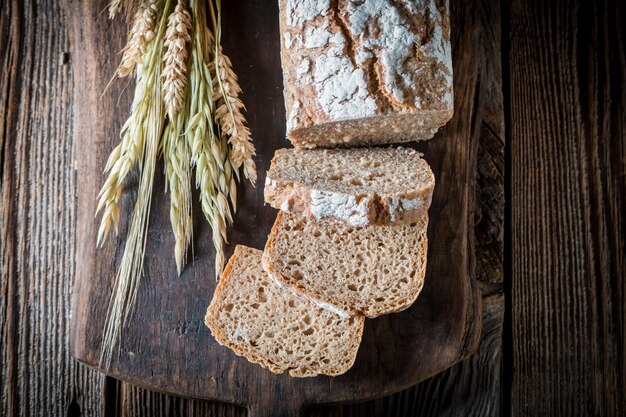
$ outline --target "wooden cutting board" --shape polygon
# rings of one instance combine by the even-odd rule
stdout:
[[[354,367],[344,376],[299,379],[273,374],[218,345],[202,321],[214,290],[212,246],[209,227],[195,206],[194,261],[177,277],[173,256],[173,242],[168,215],[168,197],[163,190],[164,177],[159,170],[155,184],[144,273],[132,318],[123,331],[120,354],[105,373],[150,389],[181,395],[236,403],[249,407],[253,415],[294,416],[307,404],[348,402],[364,400],[401,390],[441,371],[474,352],[480,330],[480,300],[474,278],[472,230],[476,140],[472,133],[479,51],[474,10],[468,2],[452,0],[452,35],[455,79],[455,117],[432,141],[416,144],[435,172],[437,183],[430,212],[428,269],[425,286],[417,302],[406,311],[366,321],[364,336]],[[71,325],[71,352],[76,359],[91,366],[97,366],[103,324],[117,266],[121,257],[129,218],[136,195],[136,176],[129,181],[123,196],[120,238],[110,239],[102,250],[95,247],[98,219],[94,219],[96,197],[103,180],[102,170],[129,110],[134,84],[121,80],[101,96],[117,64],[126,29],[120,21],[110,22],[103,12],[107,2],[66,0],[73,27],[72,56],[75,78],[75,151],[78,208],[76,276]],[[290,146],[285,139],[285,121],[280,64],[277,1],[224,1],[224,50],[230,55],[243,88],[248,120],[257,148],[260,186],[255,189],[246,184],[241,190],[235,225],[229,232],[229,253],[237,242],[262,249],[277,212],[263,203],[263,182],[275,149]]]

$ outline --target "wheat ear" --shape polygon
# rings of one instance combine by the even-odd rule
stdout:
[[[226,173],[231,175],[232,170],[228,161],[228,146],[214,129],[214,120],[213,95],[211,75],[208,64],[209,52],[214,40],[205,23],[205,4],[203,0],[191,0],[190,4],[194,17],[194,36],[191,47],[190,90],[194,92],[190,108],[188,125],[186,135],[192,155],[192,164],[195,168],[196,185],[199,190],[201,207],[202,211],[212,228],[212,238],[215,251],[215,269],[216,279],[220,275],[225,263],[224,247],[227,237],[226,231],[228,224],[232,223],[232,215],[228,202],[229,188],[220,186],[227,183]]]
[[[222,133],[228,136],[228,142],[232,149],[232,162],[236,171],[242,166],[245,177],[254,185],[257,179],[256,166],[253,158],[255,151],[249,128],[247,127],[245,118],[242,113],[245,107],[239,96],[242,92],[236,75],[233,70],[231,61],[223,52],[220,42],[221,36],[221,1],[216,0],[217,11],[216,34],[214,56],[212,68],[215,75],[213,80],[214,100],[216,102],[215,119]]]
[[[117,227],[119,219],[119,209],[118,205],[124,181],[130,171],[142,157],[145,140],[145,136],[142,126],[142,121],[148,117],[150,109],[145,97],[147,93],[148,84],[144,81],[137,83],[130,116],[122,128],[120,144],[116,146],[110,155],[105,166],[105,172],[108,176],[98,195],[98,203],[96,214],[102,211],[102,218],[98,233],[97,244],[102,246],[111,228],[114,227],[117,235]]]
[[[174,11],[169,18],[165,41],[165,46],[164,63],[162,75],[163,96],[164,100],[165,108],[170,120],[173,120],[175,116],[182,106],[184,98],[184,94],[187,81],[187,61],[188,53],[187,48],[190,41],[191,17],[180,0]]]
[[[132,15],[143,2],[139,0],[113,0],[108,4],[109,17],[112,19],[117,16],[117,14],[121,13],[125,14],[127,18]]]
[[[109,17],[112,19],[121,11],[123,7],[122,0],[112,0],[109,4],[108,9],[109,13]]]
[[[129,32],[127,44],[122,51],[122,58],[116,73],[118,77],[125,77],[132,74],[137,64],[141,63],[148,44],[151,42],[155,35],[154,30],[159,10],[157,4],[157,0],[150,0],[136,11],[132,20],[131,28]]]
[[[166,177],[169,185],[170,195],[170,219],[175,240],[175,259],[179,276],[183,267],[187,249],[191,241],[193,230],[191,211],[191,190],[190,165],[191,153],[185,137],[183,127],[185,119],[183,112],[179,112],[165,128],[163,152]]]

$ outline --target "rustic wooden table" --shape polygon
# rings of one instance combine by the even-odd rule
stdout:
[[[436,377],[390,397],[359,404],[308,410],[314,416],[598,415],[617,416],[626,415],[626,307],[626,203],[626,63],[623,26],[624,6],[620,1],[503,1],[475,0],[476,35],[482,52],[473,91],[476,109],[472,125],[478,144],[475,205],[475,264],[483,295],[483,335],[477,354]],[[174,397],[143,390],[105,377],[73,361],[68,354],[68,323],[74,271],[76,178],[73,167],[73,84],[76,69],[72,67],[72,6],[53,0],[0,0],[0,100],[1,188],[0,241],[2,272],[0,283],[0,415],[245,416],[245,408]]]

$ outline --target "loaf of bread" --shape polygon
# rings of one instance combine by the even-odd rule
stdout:
[[[281,53],[287,121],[287,135],[296,147],[310,148],[395,143],[431,138],[437,130],[449,120],[453,113],[453,95],[448,0],[401,1],[385,0],[280,0]]]
[[[261,251],[243,246],[237,246],[224,271],[206,315],[205,322],[218,342],[232,349],[235,353],[276,373],[288,371],[290,376],[307,377],[320,374],[337,375],[344,373],[353,365],[362,336],[364,321],[362,317],[344,318],[307,300],[281,288],[271,281],[261,267]]]
[[[415,150],[399,147],[393,148],[319,149],[309,150],[281,149],[276,152],[266,177],[265,190],[265,200],[274,207],[289,212],[300,212],[315,218],[335,217],[356,226],[368,225],[403,224],[417,222],[426,214],[431,203],[435,180],[433,173],[424,159]]]
[[[302,294],[316,303],[346,316],[362,315],[373,317],[405,309],[413,303],[422,289],[426,267],[427,243],[427,215],[415,223],[405,225],[356,227],[333,219],[312,219],[299,213],[288,213],[280,211],[267,242],[263,256],[263,267],[273,279],[298,294]]]

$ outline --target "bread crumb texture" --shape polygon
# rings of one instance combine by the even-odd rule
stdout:
[[[427,245],[427,216],[423,216],[421,221],[405,225],[357,227],[333,219],[315,220],[297,213],[280,212],[273,228],[264,252],[264,266],[272,276],[298,292],[352,315],[376,316],[405,309],[413,303],[422,289],[426,267]]]
[[[276,285],[261,268],[262,251],[238,245],[219,283],[207,312],[205,322],[218,342],[232,349],[235,353],[276,373],[288,372],[291,376],[302,377],[314,376],[319,374],[338,375],[346,372],[354,363],[363,332],[363,317],[344,318]]]

